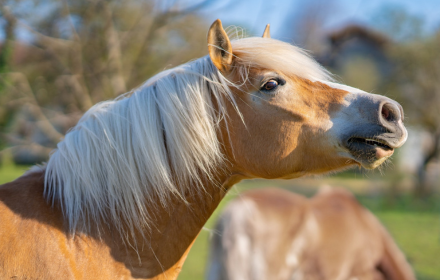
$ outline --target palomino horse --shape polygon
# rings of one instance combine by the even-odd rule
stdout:
[[[271,188],[247,192],[228,205],[220,217],[216,227],[211,249],[210,265],[208,280],[297,280],[415,280],[411,267],[391,237],[374,215],[359,204],[349,192],[341,189],[325,189],[311,199],[284,190]]]
[[[355,165],[374,168],[386,160],[407,138],[401,106],[393,100],[332,82],[324,69],[297,47],[269,38],[248,38],[231,41],[217,19],[208,32],[208,56],[160,73],[132,92],[115,100],[101,103],[90,109],[58,145],[45,166],[33,170],[0,188],[0,279],[140,279],[175,279],[198,233],[230,187],[244,178],[290,178],[342,169]]]

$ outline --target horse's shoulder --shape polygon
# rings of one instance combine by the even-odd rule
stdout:
[[[44,190],[44,172],[36,172],[24,175],[11,182],[1,185],[0,186],[0,202],[3,206],[7,206],[11,209],[23,209],[29,208],[37,204],[46,204],[44,198],[43,194]]]
[[[60,229],[63,227],[62,218],[60,211],[56,211],[50,202],[47,201],[44,196],[44,172],[32,172],[24,175],[11,182],[0,186],[0,221],[3,226],[0,228],[0,232],[5,233],[4,229],[6,224],[18,230],[27,230],[32,231],[45,226],[55,227]]]

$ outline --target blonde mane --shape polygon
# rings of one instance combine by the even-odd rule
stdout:
[[[186,195],[201,193],[203,179],[212,179],[212,171],[223,165],[224,160],[217,134],[220,121],[227,118],[224,105],[225,100],[235,103],[230,87],[235,85],[226,80],[212,63],[211,58],[207,56],[178,67],[159,73],[131,93],[111,101],[101,102],[92,107],[58,145],[51,155],[46,167],[45,182],[45,197],[51,201],[60,203],[70,230],[88,230],[91,224],[105,223],[115,225],[124,236],[123,225],[128,227],[133,235],[135,229],[142,230],[149,227],[152,216],[148,209],[160,204],[166,207],[171,197],[179,197],[184,200]],[[244,77],[249,66],[274,69],[309,79],[329,79],[328,73],[301,49],[273,39],[247,38],[232,41],[233,49]]]
[[[254,67],[262,69],[274,69],[287,75],[291,75],[307,79],[313,81],[320,80],[325,81],[329,81],[333,80],[330,73],[312,58],[305,50],[290,44],[278,40],[254,37],[250,37],[234,41],[231,42],[234,53],[242,61],[242,65],[246,65],[249,67]]]

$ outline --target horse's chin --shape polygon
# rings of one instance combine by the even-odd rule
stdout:
[[[355,161],[365,169],[374,169],[378,167],[384,163],[394,153],[394,149],[385,149],[378,147],[367,147],[361,150],[357,149],[350,150],[350,153]]]
[[[372,162],[368,161],[364,161],[360,162],[361,166],[366,169],[370,169],[371,170],[376,168],[383,164],[388,158],[389,157],[385,157],[378,160]]]

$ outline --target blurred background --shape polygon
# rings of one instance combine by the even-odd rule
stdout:
[[[233,189],[202,231],[190,253],[179,279],[203,279],[208,250],[208,243],[216,217],[227,202],[249,188],[279,187],[310,196],[322,185],[348,188],[384,223],[408,258],[420,279],[440,279],[440,2],[433,0],[406,1],[400,0],[328,0],[324,1],[310,0],[230,0],[171,1],[115,0],[0,0],[0,183],[10,181],[19,176],[31,165],[47,160],[49,153],[60,139],[92,105],[100,101],[113,98],[138,86],[153,74],[207,54],[206,35],[209,25],[219,17],[230,33],[242,36],[261,36],[266,24],[270,22],[272,37],[308,49],[317,60],[335,74],[338,81],[371,92],[385,95],[400,102],[405,110],[405,122],[410,131],[407,144],[395,154],[390,162],[377,171],[351,170],[340,174],[318,178],[308,178],[289,181],[272,181],[256,180],[242,182]]]

